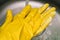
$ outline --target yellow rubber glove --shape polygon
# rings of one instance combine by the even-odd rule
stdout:
[[[49,4],[45,4],[43,7],[40,8],[37,12],[35,11],[35,13],[33,13],[34,11],[31,12],[31,13],[28,14],[25,14],[25,15],[28,15],[26,17],[24,17],[24,20],[25,20],[25,25],[24,25],[24,28],[23,30],[20,37],[20,40],[31,40],[32,37],[36,36],[38,33],[41,33],[44,29],[46,29],[47,25],[51,22],[52,19],[51,18],[53,18],[53,17],[55,14],[50,12],[54,12],[55,10],[54,6],[53,8],[51,8],[52,9],[46,10],[46,8],[49,6]],[[43,22],[41,23],[41,21]],[[41,24],[42,26],[40,26]],[[32,28],[30,28],[31,26]],[[40,18],[41,15],[41,18]],[[37,20],[37,19],[39,19]],[[34,23],[36,23],[34,24]],[[44,23],[46,23],[44,24]],[[32,31],[31,30],[32,29]],[[41,11],[40,10],[41,10]],[[45,10],[46,10],[46,11]],[[45,11],[45,12],[44,12]],[[51,13],[51,14],[50,13]],[[16,16],[17,17],[17,16]],[[18,17],[19,18],[19,17]],[[26,23],[27,22],[27,23]],[[43,24],[43,25],[42,24]]]
[[[11,10],[8,10],[8,14],[7,14],[8,16],[7,16],[7,18],[4,24],[4,23],[1,28],[1,31],[0,31],[0,40],[31,40],[32,37],[36,36],[38,33],[41,33],[47,26],[51,22],[51,19],[56,14],[52,13],[53,12],[55,11],[55,8],[54,7],[46,11],[45,10],[48,7],[48,4],[45,4],[45,6],[41,7],[39,10],[38,8],[33,8],[32,10],[30,5],[28,5],[20,13],[14,16],[13,18],[11,14],[12,13]],[[33,22],[33,25],[32,25]],[[40,11],[40,10],[42,10]],[[8,14],[10,14],[8,15]],[[45,12],[44,12],[45,11]],[[51,13],[51,14],[50,13]],[[10,15],[10,16],[9,16]],[[37,16],[38,15],[38,16]]]
[[[5,40],[19,40],[20,32],[22,28],[24,26],[22,25],[22,18],[20,18],[21,19],[21,21],[18,18],[14,19],[15,17],[12,16],[12,10],[9,10],[7,11],[7,16],[6,16],[7,18],[6,18],[5,23],[2,25],[0,30],[2,31],[0,33],[1,33],[0,40],[4,40],[5,39]],[[23,14],[26,12],[28,13],[29,11],[28,10],[30,10],[31,9],[31,6],[30,5],[28,5],[22,10],[21,15],[23,17],[22,15],[22,13],[25,10],[25,12]],[[4,35],[2,36],[2,35]],[[9,35],[7,36],[7,35]],[[26,10],[25,9],[26,9]],[[28,12],[27,11],[28,11]],[[6,35],[5,35],[6,34]],[[10,39],[9,39],[10,38]]]
[[[12,40],[11,34],[9,32],[5,31],[2,30],[7,26],[5,25],[9,24],[12,20],[12,11],[9,10],[7,13],[5,22],[4,23],[0,28],[0,40]]]
[[[49,4],[46,4],[38,10],[38,12],[35,13],[35,15],[33,15],[34,13],[31,13],[25,18],[25,20],[28,24],[25,23],[27,28],[24,29],[22,32],[20,40],[31,40],[31,38],[44,31],[43,30],[47,28],[48,25],[51,21],[53,17],[56,14],[54,12],[55,12],[55,8],[53,7],[52,8],[45,11],[45,10],[48,7]],[[32,32],[31,32],[31,30],[30,30],[30,33],[32,33],[34,35],[31,37],[30,34],[27,34],[29,32],[27,31],[27,33],[26,33],[26,31],[24,31],[24,30],[29,30],[30,28],[29,27],[32,27]],[[41,10],[41,12],[39,12]],[[28,24],[30,24],[28,25]],[[33,11],[32,11],[33,12]],[[30,39],[29,39],[30,38]]]

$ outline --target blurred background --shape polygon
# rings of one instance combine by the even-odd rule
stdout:
[[[50,5],[55,6],[56,6],[59,11],[60,5],[60,0],[29,0],[32,1],[39,1],[45,3],[50,3]],[[2,6],[3,5],[8,2],[20,1],[24,1],[22,0],[0,0],[0,10]]]
[[[32,38],[32,40],[60,40],[60,0],[30,0],[30,1],[34,1],[33,3],[35,4],[36,3],[35,7],[38,4],[38,5],[42,5],[42,2],[44,4],[44,3],[49,3],[50,4],[50,6],[53,6],[56,7],[57,10],[56,10],[56,15],[55,18],[52,20],[51,24],[48,27],[44,32],[42,32],[42,34],[37,35],[37,36]],[[4,21],[5,20],[5,14],[4,14],[4,11],[6,7],[8,8],[13,5],[12,4],[15,5],[13,4],[14,2],[19,1],[20,3],[19,5],[22,3],[20,1],[25,1],[25,0],[0,0],[0,24],[2,24]],[[13,10],[15,13],[17,10],[21,10],[18,8]],[[11,7],[14,8],[15,6]],[[23,4],[24,2],[22,2]],[[10,3],[11,5],[9,5]],[[18,3],[18,2],[17,3]],[[12,3],[12,4],[11,3]],[[8,5],[7,5],[8,4]],[[8,7],[7,7],[8,6]],[[20,6],[19,6],[20,7]],[[4,14],[4,15],[3,14]]]

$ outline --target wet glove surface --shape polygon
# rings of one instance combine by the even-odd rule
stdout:
[[[51,21],[55,14],[55,7],[52,7],[53,8],[47,9],[49,5],[49,4],[45,4],[45,5],[43,5],[42,7],[39,8],[31,8],[31,6],[29,5],[26,6],[25,8],[23,8],[23,10],[14,16],[14,17],[12,16],[12,10],[9,10],[7,11],[6,19],[3,25],[1,26],[1,28],[0,28],[0,40],[31,40],[31,38],[44,31],[44,29],[46,29],[49,24]],[[47,10],[46,9],[47,9]]]

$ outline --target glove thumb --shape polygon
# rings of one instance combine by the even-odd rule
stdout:
[[[12,20],[13,16],[12,15],[12,10],[8,9],[6,14],[6,18],[4,23],[3,24],[1,28],[4,29],[8,23],[9,24]]]

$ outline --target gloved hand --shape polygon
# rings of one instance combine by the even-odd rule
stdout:
[[[49,5],[49,4],[45,4],[44,6],[41,7],[41,8],[31,8],[31,6],[30,5],[28,5],[22,11],[17,14],[14,17],[12,16],[12,11],[10,10],[7,11],[7,17],[6,17],[5,23],[1,26],[1,28],[0,28],[0,40],[31,40],[31,38],[44,31],[44,29],[46,29],[48,24],[50,23],[55,14],[54,12],[55,12],[55,8],[53,7],[51,9],[46,10]],[[46,11],[45,11],[46,10]]]

